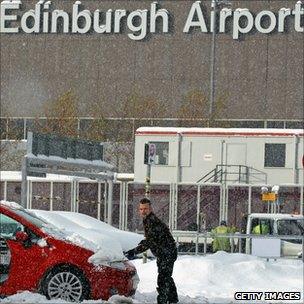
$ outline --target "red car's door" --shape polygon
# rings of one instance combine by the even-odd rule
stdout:
[[[46,246],[39,246],[37,243],[37,237],[26,227],[19,222],[4,214],[0,214],[0,219],[1,223],[6,223],[0,225],[1,237],[5,239],[8,246],[10,259],[8,262],[8,273],[5,279],[0,284],[0,295],[10,295],[23,290],[36,290],[41,276],[41,266],[47,258],[49,248]],[[24,231],[29,235],[30,239],[24,242],[20,241],[17,241],[15,237],[16,231]]]

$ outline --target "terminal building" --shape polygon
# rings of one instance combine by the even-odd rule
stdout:
[[[138,35],[138,31],[131,31],[127,16],[139,10],[145,10],[151,20],[154,1],[98,1],[82,0],[80,6],[73,0],[63,1],[53,0],[48,10],[43,6],[40,10],[51,15],[56,10],[60,10],[70,16],[69,21],[58,17],[56,30],[53,34],[50,28],[45,34],[40,27],[32,34],[34,24],[28,26],[28,34],[20,21],[6,24],[9,29],[18,27],[19,33],[8,33],[2,28],[1,37],[1,139],[24,139],[28,130],[34,131],[33,123],[36,118],[42,121],[45,116],[44,105],[70,90],[75,94],[80,114],[75,124],[80,134],[90,125],[92,118],[96,118],[93,105],[104,102],[103,112],[115,128],[125,129],[125,140],[133,141],[134,131],[141,126],[205,127],[209,118],[210,110],[210,87],[214,89],[213,108],[217,127],[227,126],[227,120],[230,127],[303,128],[304,47],[303,30],[303,2],[294,0],[276,1],[261,0],[245,1],[215,1],[219,20],[222,16],[222,10],[232,14],[225,19],[225,29],[221,28],[223,22],[217,21],[213,36],[211,12],[212,1],[200,1],[200,11],[195,1],[161,1],[155,9],[155,29],[146,24],[147,35],[141,40],[130,39],[130,34]],[[75,4],[79,12],[86,9],[93,14],[98,8],[101,13],[100,24],[105,24],[106,12],[112,10],[113,23],[118,10],[125,12],[117,29],[110,27],[106,33],[98,33],[92,29],[82,33],[72,33],[72,14]],[[143,100],[151,100],[160,105],[158,113],[125,112],[121,105],[134,95]],[[21,17],[31,9],[36,9],[37,0],[22,0],[20,8],[12,11]],[[239,26],[244,28],[235,40],[233,22],[238,15]],[[239,14],[246,9],[253,20]],[[189,113],[181,113],[189,107],[187,101],[190,105]],[[195,96],[200,96],[201,101],[195,102]],[[122,124],[116,123],[119,118]]]
[[[225,218],[229,225],[240,226],[241,213],[267,212],[267,206],[260,199],[262,185],[280,184],[279,201],[280,211],[284,213],[303,212],[303,131],[304,95],[304,41],[303,37],[304,15],[303,1],[290,0],[212,1],[164,0],[155,6],[152,1],[93,1],[53,0],[48,8],[44,1],[1,1],[2,12],[5,17],[4,7],[11,6],[6,12],[20,17],[15,20],[1,23],[1,99],[0,140],[8,146],[9,155],[17,152],[16,161],[1,156],[1,168],[4,160],[15,161],[14,172],[1,171],[0,198],[20,202],[21,189],[20,156],[24,155],[28,131],[35,131],[35,122],[47,123],[45,106],[69,91],[73,92],[79,116],[63,118],[72,122],[79,138],[102,117],[111,125],[104,141],[113,142],[116,133],[123,132],[120,140],[123,147],[129,145],[131,152],[135,141],[135,154],[128,157],[128,163],[134,166],[134,174],[120,176],[114,184],[112,202],[107,201],[108,184],[84,179],[78,181],[78,187],[73,187],[74,179],[55,176],[44,178],[28,178],[29,190],[28,207],[50,210],[76,210],[109,222],[122,229],[141,230],[141,222],[137,214],[137,202],[145,193],[145,179],[146,167],[143,163],[144,143],[155,142],[157,149],[157,159],[151,170],[151,194],[157,214],[173,229],[187,230],[195,224],[209,230]],[[116,18],[121,13],[120,23],[110,23],[98,32],[92,26],[87,28],[84,19],[75,25],[72,20],[74,8],[77,14],[94,15],[100,13],[100,25],[105,24],[106,13]],[[51,18],[50,22],[58,21],[56,26],[45,30],[40,26],[47,26],[48,22],[35,23],[36,14],[28,23],[22,21],[31,9]],[[215,135],[204,129],[187,131],[177,127],[208,127],[211,113],[214,128],[243,128],[238,130],[217,130]],[[144,30],[143,23],[148,33],[141,39],[132,39],[132,34],[137,36]],[[169,132],[164,130],[148,129],[152,126],[173,128]],[[212,19],[212,5],[216,10],[219,19]],[[78,199],[72,202],[72,193],[75,189]],[[149,102],[150,107],[138,107],[142,102]],[[94,111],[96,105],[101,105],[99,114]],[[236,183],[225,183],[231,178],[237,179]],[[150,19],[141,24],[146,13]],[[235,20],[239,26],[236,38]],[[274,146],[279,154],[274,157]],[[223,15],[227,17],[223,27]],[[17,28],[17,32],[7,32]],[[119,172],[127,171],[119,167]]]

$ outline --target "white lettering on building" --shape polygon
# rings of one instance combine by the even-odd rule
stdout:
[[[125,30],[128,37],[133,40],[142,40],[146,38],[148,34],[157,32],[164,33],[170,32],[170,12],[164,8],[160,8],[158,2],[152,2],[149,9],[138,9],[130,12],[124,9],[108,10],[104,12],[98,9],[92,12],[84,7],[81,1],[77,1],[73,4],[70,12],[53,8],[51,1],[40,0],[33,8],[23,12],[23,8],[21,0],[5,0],[1,2],[0,11],[0,32],[8,34],[22,32],[27,34],[40,33],[86,34],[87,33],[108,34],[120,34]],[[283,33],[286,29],[287,19],[294,18],[294,28],[295,32],[304,33],[304,2],[300,1],[296,2],[293,9],[289,8],[282,8],[275,12],[264,10],[253,13],[246,8],[217,8],[215,14],[215,8],[211,7],[209,16],[203,6],[201,1],[194,1],[191,6],[182,30],[185,34],[195,30],[199,33],[211,33],[218,30],[219,33],[232,32],[232,39],[238,39],[243,35],[255,30],[263,34],[269,34],[274,32]],[[219,29],[213,29],[213,24],[219,24]]]

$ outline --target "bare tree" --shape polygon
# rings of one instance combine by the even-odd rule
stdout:
[[[125,99],[122,103],[122,108],[121,106],[122,112],[122,117],[129,118],[155,118],[160,117],[160,114],[163,114],[165,110],[160,104],[159,101],[152,97],[143,96],[137,92],[135,91]]]
[[[78,110],[76,97],[73,92],[69,90],[55,100],[47,103],[44,107],[44,116],[46,117],[45,122],[37,118],[36,123],[34,128],[39,132],[44,133],[50,133],[55,134],[61,136],[68,136],[75,137],[79,136],[77,127],[79,115],[79,110]]]
[[[192,125],[204,127],[208,126],[213,127],[220,126],[216,119],[223,116],[223,112],[226,108],[227,95],[225,94],[220,95],[215,101],[213,112],[213,115],[210,117],[208,117],[209,109],[209,100],[204,93],[200,90],[192,90],[187,93],[184,97],[181,105],[178,112],[178,118],[186,119],[191,120],[195,120],[190,124]],[[229,127],[229,123],[221,123],[221,127]]]

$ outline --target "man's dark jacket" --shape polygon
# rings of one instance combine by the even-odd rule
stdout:
[[[166,257],[167,258],[171,256],[173,257],[177,255],[177,250],[175,241],[171,234],[169,229],[166,224],[165,224],[158,218],[157,218],[155,214],[151,212],[143,221],[144,231],[145,235],[145,239],[140,242],[138,246],[134,249],[134,253],[137,254],[145,251],[150,249],[154,256],[158,258],[162,258]]]

